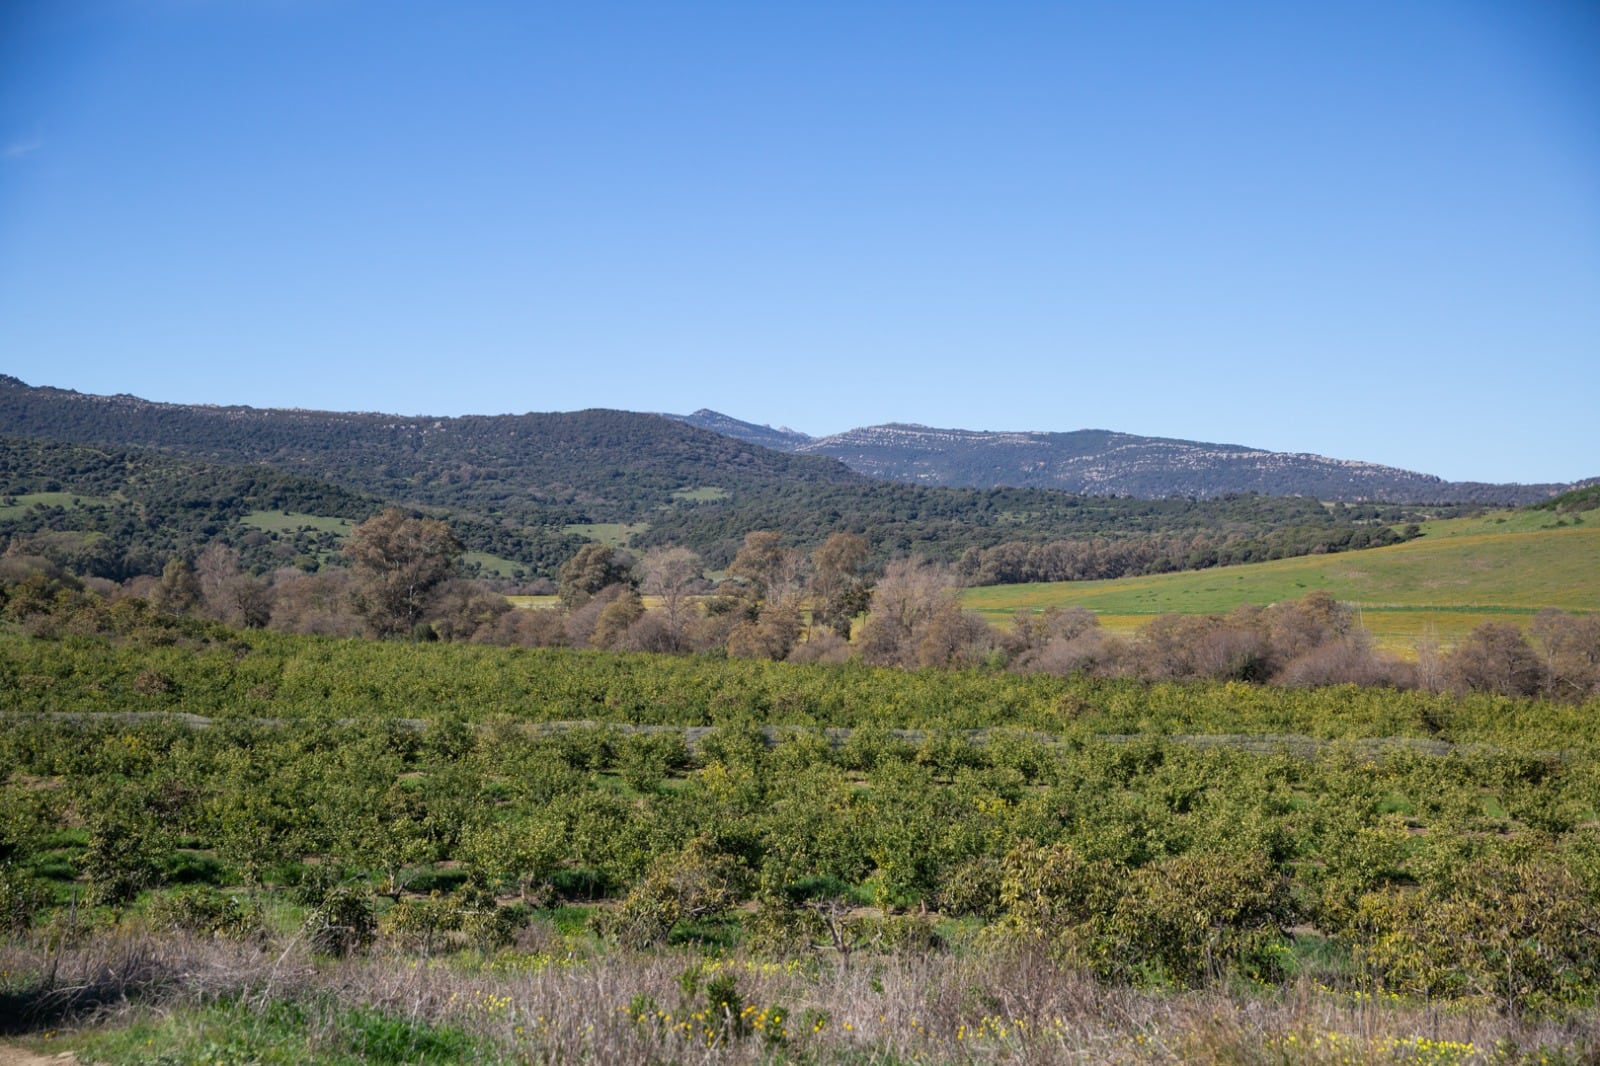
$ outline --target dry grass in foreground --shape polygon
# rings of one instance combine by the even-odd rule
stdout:
[[[74,1048],[85,1062],[138,1063],[591,1063],[624,1066],[671,1063],[1175,1063],[1346,1064],[1578,1063],[1600,1061],[1592,1011],[1541,1021],[1507,1019],[1482,1006],[1439,1007],[1329,991],[1305,983],[1280,991],[1167,993],[1107,987],[1032,955],[858,957],[843,965],[830,961],[765,962],[737,955],[712,960],[685,951],[638,954],[599,950],[551,937],[529,950],[492,957],[433,959],[381,954],[344,960],[314,959],[298,942],[246,943],[132,933],[55,951],[41,942],[13,942],[0,949],[0,1014],[11,1034],[38,1039],[59,1029],[52,1046]]]

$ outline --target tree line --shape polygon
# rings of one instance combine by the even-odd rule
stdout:
[[[867,539],[838,532],[807,553],[775,531],[752,532],[715,583],[703,559],[685,547],[656,547],[639,556],[590,542],[564,564],[554,587],[559,606],[517,610],[496,584],[461,576],[461,541],[447,522],[390,508],[354,527],[339,549],[346,565],[311,574],[290,566],[263,575],[248,572],[233,547],[214,541],[193,559],[173,558],[158,577],[82,579],[16,541],[0,559],[0,598],[6,615],[38,632],[116,627],[141,613],[167,618],[202,617],[240,627],[323,635],[680,654],[715,652],[736,658],[917,668],[984,669],[1147,681],[1233,681],[1304,687],[1342,684],[1585,701],[1600,691],[1600,615],[1543,611],[1525,629],[1509,623],[1483,622],[1452,649],[1420,648],[1414,660],[1379,653],[1348,608],[1321,592],[1269,606],[1244,605],[1225,615],[1156,617],[1130,637],[1107,632],[1082,608],[1021,614],[1003,629],[959,604],[960,569],[908,557],[873,570]]]

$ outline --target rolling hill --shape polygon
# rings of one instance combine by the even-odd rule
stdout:
[[[1449,482],[1434,476],[1368,462],[1334,459],[1306,453],[1280,453],[1242,446],[1140,436],[1101,430],[1066,432],[992,432],[898,424],[875,425],[820,438],[741,421],[703,409],[681,419],[693,425],[795,453],[829,456],[870,477],[925,485],[985,488],[999,486],[1046,488],[1080,494],[1159,498],[1178,495],[1205,498],[1241,493],[1309,496],[1324,500],[1352,502],[1377,500],[1416,503],[1468,502],[1512,506],[1548,499],[1571,486]]]
[[[955,562],[969,552],[1068,541],[1145,541],[1148,549],[1102,574],[1140,572],[1346,550],[1397,539],[1396,529],[1426,516],[1403,507],[1324,505],[1312,496],[1127,497],[1074,495],[1052,489],[939,487],[871,479],[830,458],[778,450],[662,416],[608,410],[451,418],[157,403],[131,396],[93,396],[0,377],[0,434],[9,439],[161,455],[177,465],[136,462],[174,485],[158,491],[152,483],[107,487],[127,461],[14,448],[23,461],[0,478],[0,491],[29,497],[29,507],[0,522],[0,535],[54,532],[120,536],[117,560],[99,559],[101,572],[146,572],[162,553],[183,553],[204,530],[226,536],[239,515],[263,508],[316,518],[355,518],[389,502],[446,516],[472,550],[495,558],[497,572],[550,576],[585,538],[642,548],[673,543],[698,550],[714,569],[726,564],[752,529],[781,529],[791,545],[807,551],[840,530],[864,534],[879,565],[894,555],[918,554]],[[301,496],[334,489],[360,499],[322,510],[199,500],[214,520],[190,522],[196,512],[145,508],[144,514],[171,514],[172,521],[118,523],[119,507],[100,502],[38,512],[36,493],[63,492],[93,499],[179,499],[236,481],[235,467],[275,472],[317,482]],[[1027,569],[979,559],[980,580],[1027,580]],[[327,529],[298,519],[293,527],[307,526],[325,554]],[[190,530],[179,543],[161,532],[174,523]],[[794,442],[791,431],[766,430],[769,439]]]
[[[833,459],[775,451],[659,416],[610,410],[449,418],[156,403],[128,395],[100,396],[31,385],[0,375],[0,434],[87,444],[150,448],[174,455],[218,463],[253,463],[333,481],[357,492],[528,524],[630,522],[697,489],[714,486],[730,493],[785,486],[859,483],[864,479]]]
[[[1223,614],[1244,603],[1260,605],[1295,599],[1317,589],[1358,607],[1364,624],[1385,646],[1404,650],[1427,638],[1451,642],[1488,617],[1526,621],[1544,607],[1576,612],[1600,611],[1600,522],[1585,523],[1580,513],[1559,514],[1532,508],[1517,512],[1428,523],[1420,540],[1343,555],[1316,555],[1225,568],[1115,580],[970,588],[962,595],[967,606],[999,622],[1020,610],[1041,610],[1048,607],[1082,607],[1095,611],[1111,629],[1129,629],[1160,613]]]

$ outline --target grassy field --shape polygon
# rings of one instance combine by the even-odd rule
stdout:
[[[1585,525],[1544,513],[1515,512],[1504,515],[1431,523],[1421,539],[1385,548],[1175,574],[1104,581],[982,587],[963,592],[965,605],[999,622],[1019,611],[1074,606],[1095,610],[1107,628],[1127,631],[1164,612],[1192,614],[1224,613],[1244,603],[1265,604],[1299,598],[1319,588],[1359,609],[1363,623],[1383,646],[1400,651],[1428,638],[1448,644],[1488,618],[1525,621],[1546,606],[1569,611],[1600,611],[1600,523]]]
[[[731,494],[723,488],[712,486],[705,486],[691,489],[677,489],[672,494],[672,498],[679,501],[690,502],[714,502],[730,498]]]
[[[357,523],[351,519],[320,516],[301,513],[273,511],[254,511],[242,518],[242,524],[269,532],[294,533],[306,528],[323,532],[331,532],[341,537],[347,536]],[[468,551],[462,555],[463,562],[480,566],[481,577],[512,579],[518,570],[524,570],[526,565],[504,557],[481,551]]]
[[[626,548],[634,536],[642,533],[648,529],[648,523],[623,524],[619,523],[601,523],[597,524],[574,524],[563,527],[563,532],[576,535],[615,548]]]
[[[465,564],[478,564],[481,576],[488,578],[496,577],[510,579],[515,577],[517,571],[526,571],[526,564],[485,552],[477,551],[466,551],[461,558]]]
[[[0,504],[0,520],[19,517],[32,508],[41,505],[47,508],[59,507],[73,509],[88,504],[109,504],[115,501],[108,498],[85,496],[81,494],[66,492],[41,492],[9,495],[4,498],[13,501],[8,504]]]
[[[357,523],[350,519],[280,511],[254,511],[241,518],[242,524],[260,529],[266,532],[294,532],[306,527],[315,530],[335,533],[341,536],[347,535]]]

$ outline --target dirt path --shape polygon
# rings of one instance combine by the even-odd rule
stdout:
[[[1160,734],[1159,739],[1198,748],[1223,747],[1261,754],[1285,753],[1310,758],[1337,743],[1361,755],[1376,756],[1392,750],[1412,750],[1426,755],[1443,756],[1458,750],[1492,752],[1499,750],[1487,745],[1458,745],[1434,739],[1411,737],[1392,737],[1328,740],[1299,734],[1208,734],[1198,735]],[[687,747],[694,751],[715,729],[710,726],[652,725],[574,720],[521,723],[521,730],[539,737],[582,729],[610,729],[622,735],[649,735],[672,734],[682,736]],[[211,729],[216,721],[206,716],[165,712],[19,712],[0,709],[0,721],[42,719],[48,721],[87,724],[110,721],[133,723],[160,721],[172,722],[196,729]],[[779,745],[794,729],[804,733],[821,733],[835,749],[845,747],[855,730],[842,727],[794,727],[768,724],[759,726],[769,745]],[[914,746],[924,743],[934,731],[922,729],[889,729],[888,736]],[[994,729],[968,729],[947,731],[971,742],[986,743]],[[1093,734],[1093,739],[1122,745],[1145,737],[1137,734]],[[1061,744],[1062,738],[1052,733],[1013,730],[1047,745]],[[402,727],[422,732],[429,725],[425,719],[385,719]],[[272,718],[253,718],[240,721],[267,727],[283,727],[293,720]],[[367,719],[340,718],[337,724],[357,724]],[[1560,752],[1537,753],[1561,756]]]
[[[77,1060],[70,1052],[53,1055],[40,1054],[16,1045],[0,1042],[0,1066],[74,1066]]]

